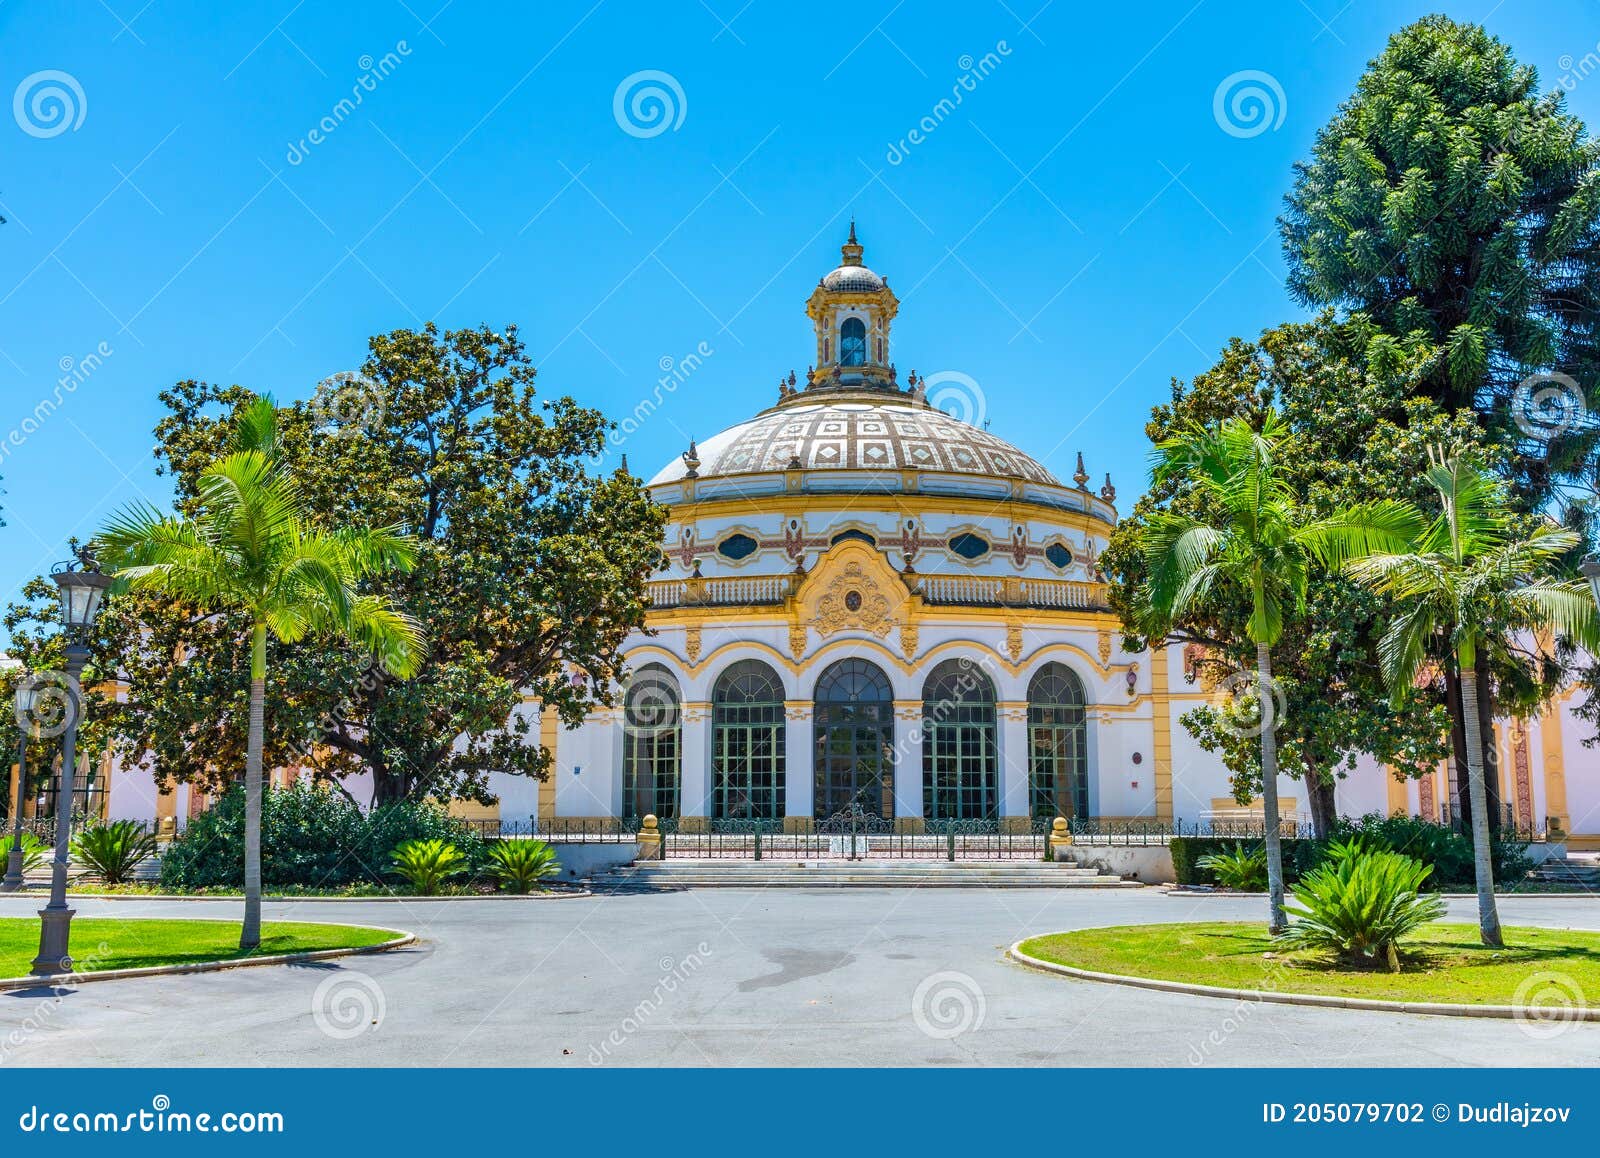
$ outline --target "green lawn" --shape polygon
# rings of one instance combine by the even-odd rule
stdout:
[[[261,947],[251,954],[238,953],[239,922],[235,921],[203,920],[86,918],[73,919],[71,943],[76,971],[87,972],[180,963],[201,962],[374,945],[396,937],[393,931],[375,928],[305,923],[264,923]],[[29,975],[38,948],[40,924],[37,918],[0,918],[0,978]]]
[[[1600,994],[1600,933],[1515,927],[1505,929],[1506,948],[1491,951],[1480,944],[1476,924],[1434,924],[1403,944],[1401,973],[1354,971],[1337,966],[1329,954],[1278,951],[1261,924],[1195,923],[1130,926],[1086,930],[1029,939],[1020,946],[1031,957],[1087,970],[1232,988],[1393,1000],[1513,1005],[1519,986],[1536,973],[1559,974],[1576,986],[1579,993]]]

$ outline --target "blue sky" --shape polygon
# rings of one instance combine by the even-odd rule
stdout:
[[[837,254],[853,213],[870,263],[902,296],[893,355],[902,372],[958,371],[977,381],[990,428],[1070,476],[1078,449],[1131,500],[1144,473],[1143,421],[1172,378],[1203,370],[1226,340],[1301,315],[1286,294],[1274,220],[1293,165],[1392,30],[1436,6],[1356,0],[1080,5],[1023,0],[939,4],[878,0],[825,9],[770,0],[549,4],[377,0],[343,3],[15,0],[0,7],[12,117],[0,117],[0,464],[0,595],[7,599],[124,501],[168,496],[149,455],[161,388],[189,376],[303,397],[323,378],[359,367],[367,335],[403,326],[519,323],[548,395],[568,394],[620,417],[655,390],[662,364],[704,346],[714,353],[621,448],[645,477],[686,445],[771,404],[777,379],[813,356],[802,303]],[[1593,77],[1600,11],[1592,2],[1457,2],[1450,15],[1488,23],[1551,88],[1566,74],[1574,112],[1600,121],[1600,77]],[[618,86],[640,71],[667,73],[672,128],[615,115]],[[1268,125],[1215,112],[1219,86],[1240,72],[1272,102]],[[909,135],[926,116],[936,125],[915,144]],[[935,111],[960,86],[959,107]]]

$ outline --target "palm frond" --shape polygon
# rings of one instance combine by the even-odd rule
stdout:
[[[270,395],[262,395],[241,406],[233,416],[232,446],[236,451],[253,452],[275,464],[280,456],[278,412],[274,401]]]
[[[1390,691],[1392,702],[1398,705],[1411,688],[1429,657],[1429,645],[1438,633],[1440,625],[1435,604],[1418,601],[1402,611],[1392,620],[1377,646],[1381,674]]]
[[[1600,649],[1600,622],[1593,594],[1587,582],[1582,580],[1562,581],[1549,580],[1527,584],[1509,595],[1512,606],[1526,628],[1534,630],[1547,630],[1566,637],[1593,652]]]
[[[1401,554],[1414,550],[1428,520],[1414,504],[1400,500],[1386,499],[1345,508],[1326,518],[1315,521],[1297,531],[1297,539],[1326,566],[1336,570],[1354,559],[1378,553]]]

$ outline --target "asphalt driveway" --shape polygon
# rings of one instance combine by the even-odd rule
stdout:
[[[523,901],[269,903],[266,919],[341,921],[414,930],[422,942],[405,950],[302,967],[261,967],[210,974],[87,984],[73,990],[0,992],[0,1065],[528,1066],[873,1065],[1576,1065],[1600,1060],[1600,1025],[1572,1026],[1555,1036],[1534,1037],[1513,1021],[1352,1012],[1240,1003],[1068,980],[1023,969],[1005,959],[1004,949],[1020,936],[1104,924],[1257,917],[1260,900],[1170,896],[1159,890],[706,890]],[[1600,929],[1600,902],[1562,897],[1505,900],[1501,917],[1507,923]],[[237,917],[239,902],[81,901],[81,915]],[[0,916],[29,914],[39,902],[4,898]],[[1472,920],[1471,899],[1451,901],[1452,919]]]

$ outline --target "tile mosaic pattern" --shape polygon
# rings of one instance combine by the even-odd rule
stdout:
[[[804,469],[918,469],[1020,478],[1042,484],[1061,485],[1043,466],[1004,441],[939,411],[903,405],[840,403],[785,408],[737,427],[702,447],[701,477],[787,469],[796,457]]]

